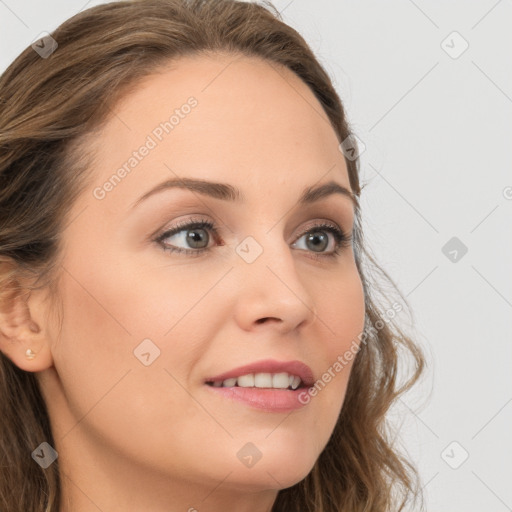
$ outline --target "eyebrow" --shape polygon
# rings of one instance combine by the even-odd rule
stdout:
[[[130,207],[133,208],[151,196],[164,190],[175,188],[188,190],[217,199],[234,202],[244,202],[244,194],[237,188],[229,184],[191,178],[175,178],[161,183],[144,194]],[[354,207],[358,208],[358,198],[353,192],[344,186],[334,181],[329,181],[327,183],[311,187],[306,187],[303,191],[298,201],[298,205],[305,205],[310,204],[334,194],[339,194],[350,200]]]

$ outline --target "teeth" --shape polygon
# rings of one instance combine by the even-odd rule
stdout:
[[[249,388],[265,388],[286,389],[290,388],[294,390],[300,386],[301,380],[299,376],[289,375],[287,372],[277,373],[278,374],[264,373],[248,374],[235,378],[226,379],[222,382],[214,382],[213,387],[236,387],[234,386]]]
[[[285,389],[289,387],[289,377],[287,373],[277,373],[279,374],[274,374],[272,377],[272,387],[276,388]]]
[[[254,387],[255,383],[254,375],[252,374],[242,376],[238,377],[237,382],[237,383],[239,387]]]
[[[268,388],[272,387],[272,375],[269,373],[257,373],[254,377],[254,383],[255,387],[260,388]]]
[[[292,384],[291,385],[292,389],[294,390],[298,388],[301,382],[301,379],[299,377],[295,376],[294,375],[294,380]]]

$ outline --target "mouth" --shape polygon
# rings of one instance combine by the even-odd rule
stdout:
[[[214,387],[230,388],[235,387],[245,388],[272,389],[288,390],[292,391],[307,387],[299,376],[283,372],[277,373],[251,373],[231,378],[215,380],[207,380],[205,384]]]
[[[305,389],[311,386],[314,382],[314,377],[310,368],[300,361],[282,362],[274,360],[264,360],[239,367],[215,377],[205,379],[204,384],[216,395],[228,400],[233,403],[238,402],[250,407],[268,412],[289,412],[304,407],[310,400],[304,400]]]
[[[230,404],[241,404],[250,408],[269,413],[288,413],[304,407],[310,401],[301,396],[307,394],[306,387],[298,376],[282,372],[277,374],[248,374],[235,378],[230,378],[219,381],[207,381],[205,388],[222,399],[227,399]],[[276,383],[274,388],[274,378]],[[272,378],[272,384],[269,383]]]

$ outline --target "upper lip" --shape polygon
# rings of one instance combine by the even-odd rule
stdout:
[[[260,373],[278,373],[283,372],[300,377],[303,385],[310,386],[314,383],[314,378],[313,373],[310,367],[298,360],[292,361],[279,361],[270,359],[255,362],[232,369],[219,375],[207,378],[205,382],[223,381],[230,378],[234,378],[249,374]]]

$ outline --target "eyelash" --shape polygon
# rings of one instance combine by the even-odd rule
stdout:
[[[212,222],[201,219],[197,220],[191,219],[178,224],[173,228],[159,235],[154,241],[158,243],[164,251],[189,255],[193,257],[198,256],[210,250],[210,248],[203,248],[194,250],[171,247],[163,243],[165,239],[186,230],[203,229],[210,231],[214,236],[214,238],[219,238],[219,229]],[[313,253],[314,259],[329,258],[334,258],[340,255],[342,249],[351,245],[353,239],[352,235],[348,235],[340,229],[330,224],[320,222],[312,226],[306,231],[301,234],[297,239],[298,240],[307,234],[316,231],[325,231],[329,232],[333,235],[336,245],[334,250],[329,253]]]

